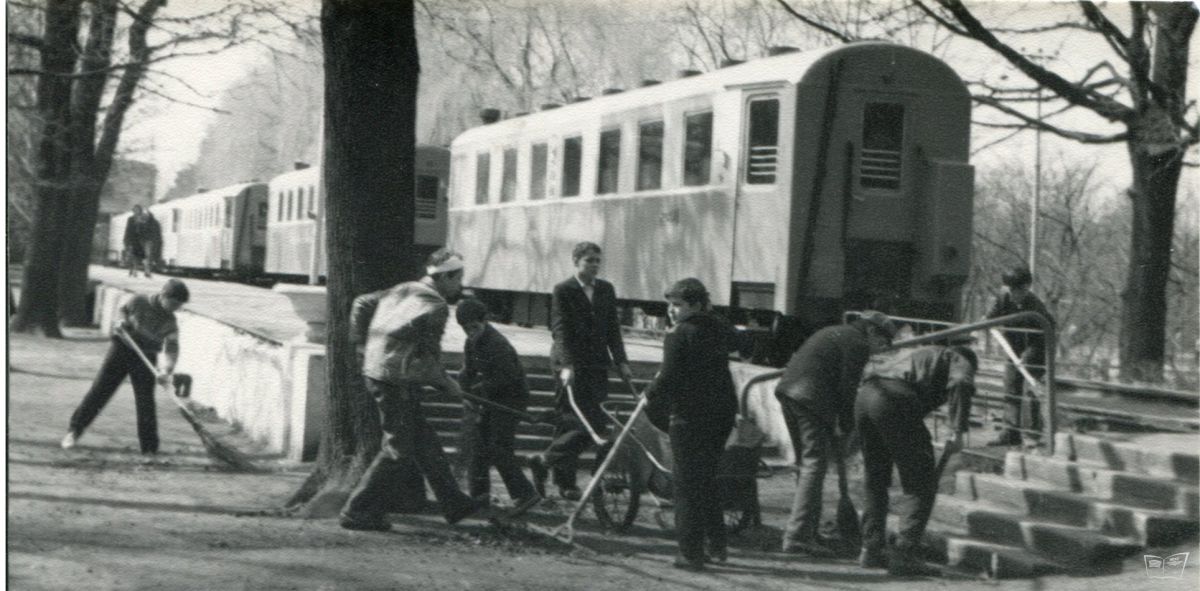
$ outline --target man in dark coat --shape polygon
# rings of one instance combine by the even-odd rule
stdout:
[[[966,346],[927,346],[900,351],[867,367],[855,405],[855,420],[862,441],[865,503],[863,518],[863,548],[859,564],[865,568],[888,568],[890,573],[898,576],[929,575],[938,573],[918,558],[917,551],[933,508],[938,485],[931,434],[923,421],[927,414],[948,402],[948,415],[954,427],[946,444],[956,450],[961,448],[963,434],[967,431],[978,361],[974,352]],[[899,473],[904,500],[896,543],[890,556],[885,554],[888,495],[894,465]]]
[[[633,380],[623,345],[617,312],[615,290],[612,284],[597,277],[602,261],[601,246],[590,242],[581,242],[572,250],[576,274],[553,289],[550,321],[553,338],[551,362],[558,372],[557,404],[561,419],[555,439],[542,455],[531,460],[531,469],[538,492],[544,496],[548,469],[553,469],[555,483],[564,499],[578,500],[581,495],[576,483],[578,456],[593,444],[592,431],[601,437],[607,430],[607,419],[599,405],[606,399],[609,366],[615,364],[623,379]]]
[[[151,271],[161,248],[162,239],[161,227],[155,218],[140,205],[135,205],[132,210],[132,215],[127,219],[123,240],[130,268],[129,275],[135,277],[137,265],[142,264],[146,278],[152,277]]]
[[[517,411],[524,411],[529,401],[529,391],[524,370],[516,351],[506,338],[487,321],[487,306],[477,299],[470,298],[459,302],[456,308],[456,319],[467,335],[464,351],[464,365],[459,377],[461,388],[475,395]],[[490,468],[495,466],[515,504],[509,516],[519,516],[541,500],[531,483],[526,479],[514,454],[514,441],[518,417],[495,407],[470,405],[465,421],[470,452],[467,471],[470,496],[485,499],[490,491]]]
[[[664,339],[662,368],[645,392],[650,404],[667,407],[669,414],[669,432],[674,465],[673,478],[676,528],[679,550],[675,567],[691,570],[701,570],[706,560],[723,562],[727,555],[727,541],[716,481],[718,463],[737,413],[737,399],[729,367],[729,353],[733,348],[733,331],[724,320],[708,311],[709,297],[705,286],[697,279],[689,278],[677,282],[665,295],[674,326]]]
[[[869,311],[849,324],[823,328],[810,336],[790,359],[775,391],[792,441],[797,468],[796,491],[790,516],[783,535],[782,547],[785,552],[805,553],[816,557],[833,557],[836,553],[818,538],[822,507],[822,492],[829,454],[838,440],[834,430],[840,431],[843,440],[852,430],[854,400],[862,373],[871,353],[886,348],[897,331],[894,323],[880,312]]]
[[[1008,359],[1005,368],[1004,382],[1005,390],[1005,429],[998,438],[987,444],[993,446],[1005,446],[1020,445],[1022,441],[1021,429],[1041,431],[1041,415],[1039,402],[1032,388],[1026,386],[1026,380],[1012,360]],[[1031,291],[1032,275],[1026,267],[1019,265],[1002,275],[1004,290],[995,299],[986,317],[990,319],[1025,312],[1037,312],[1054,324],[1054,319],[1042,301]],[[1009,330],[1004,332],[1005,339],[1033,378],[1040,379],[1044,373],[1046,348],[1045,337],[1040,331],[1040,327],[1035,321],[1023,321],[1008,326],[1025,330]],[[1022,401],[1028,399],[1030,424],[1022,424]]]

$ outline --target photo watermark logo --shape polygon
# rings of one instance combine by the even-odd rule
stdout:
[[[1152,555],[1144,555],[1144,559],[1148,577],[1161,579],[1178,578],[1182,578],[1190,552],[1183,552],[1164,557]]]

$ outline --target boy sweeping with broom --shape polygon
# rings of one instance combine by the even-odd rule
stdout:
[[[165,386],[171,384],[171,376],[179,356],[179,332],[174,313],[190,299],[188,289],[182,281],[172,278],[165,283],[159,293],[151,296],[136,295],[120,308],[121,318],[116,329],[127,333],[152,363],[161,350],[164,354],[158,364],[158,376],[154,374],[133,349],[114,333],[110,347],[93,384],[71,417],[69,430],[60,444],[63,449],[73,449],[85,430],[98,415],[127,376],[133,385],[136,409],[138,438],[141,452],[148,455],[157,453],[159,446],[154,395],[156,379]]]

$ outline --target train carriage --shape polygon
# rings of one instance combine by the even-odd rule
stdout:
[[[127,223],[132,214],[129,212],[124,212],[111,215],[109,223],[108,240],[104,259],[107,264],[117,265],[121,265],[125,264],[124,255],[124,234]]]
[[[297,169],[280,175],[272,179],[269,186],[269,208],[267,226],[267,256],[265,271],[270,274],[292,276],[309,276],[316,264],[316,273],[324,277],[326,270],[326,256],[320,256],[314,261],[314,242],[317,229],[317,217],[323,208],[325,196],[319,167],[298,166]],[[449,175],[449,151],[444,147],[421,145],[415,148],[415,242],[419,250],[431,251],[445,244],[447,212],[446,194]],[[321,235],[320,252],[324,252],[324,236]]]
[[[163,243],[161,258],[168,268],[192,272],[215,272],[254,277],[262,272],[265,258],[265,217],[267,209],[267,184],[251,182],[210,190],[176,200],[151,206],[150,210],[158,220],[163,229]]]
[[[571,274],[570,246],[585,239],[605,247],[605,273],[626,303],[658,303],[671,281],[687,276],[699,277],[711,289],[714,304],[736,309],[774,311],[795,319],[807,330],[838,321],[843,310],[879,306],[900,314],[949,319],[956,317],[960,290],[969,270],[974,173],[969,161],[970,99],[964,84],[946,64],[924,52],[888,43],[862,42],[817,51],[788,53],[578,102],[488,124],[464,132],[453,142],[449,243],[468,258],[465,284],[492,296],[507,297],[514,321],[544,324],[552,285]]]

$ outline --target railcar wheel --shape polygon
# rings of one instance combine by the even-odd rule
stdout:
[[[613,463],[604,475],[592,495],[593,508],[597,518],[605,528],[617,531],[623,531],[629,528],[636,519],[640,504],[641,484],[626,467]]]

